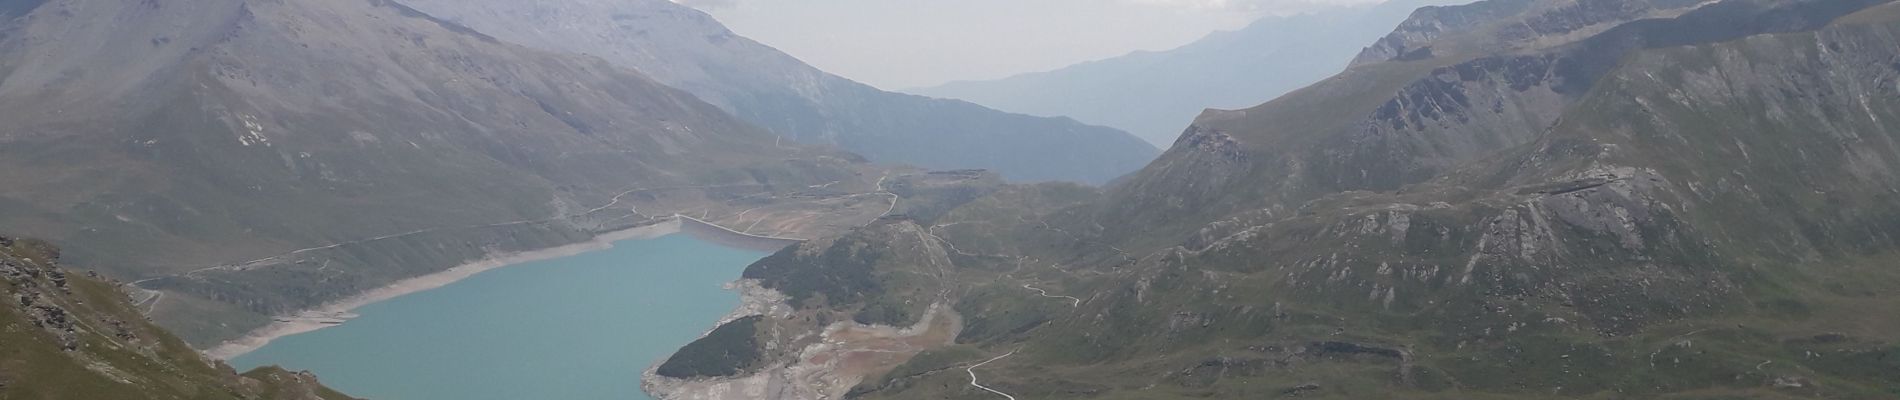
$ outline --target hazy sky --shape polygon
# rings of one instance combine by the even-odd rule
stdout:
[[[995,79],[1020,73],[1050,70],[1080,62],[1122,55],[1135,50],[1161,50],[1185,44],[1213,31],[1236,29],[1263,15],[1296,13],[1332,4],[1362,4],[1379,0],[674,0],[707,11],[740,34],[778,48],[830,72],[890,90],[936,85],[955,80]]]

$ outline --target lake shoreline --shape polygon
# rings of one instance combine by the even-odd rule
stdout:
[[[496,254],[438,272],[402,280],[319,307],[287,315],[273,316],[273,322],[236,339],[228,340],[201,353],[214,360],[229,360],[257,350],[280,338],[314,331],[344,323],[356,316],[350,312],[360,307],[423,291],[439,288],[490,270],[532,262],[553,259],[612,248],[616,241],[652,239],[678,233],[686,233],[703,240],[737,248],[759,249],[777,241],[791,241],[795,239],[761,237],[741,234],[688,217],[672,218],[646,225],[599,234],[587,241],[537,250]]]

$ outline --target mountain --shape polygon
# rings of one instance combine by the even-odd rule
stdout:
[[[715,399],[762,388],[867,398],[1594,398],[1897,398],[1900,385],[1899,285],[1900,221],[1900,131],[1886,126],[1899,116],[1900,5],[1878,0],[1489,0],[1468,5],[1423,8],[1367,49],[1342,74],[1252,108],[1204,113],[1157,163],[1102,191],[1014,185],[939,214],[886,223],[780,252],[748,268],[751,301],[776,305],[751,322],[760,350],[726,368],[648,380],[663,398]]]
[[[991,169],[1017,181],[1069,181],[1099,184],[1136,170],[1153,158],[1157,150],[1126,133],[1060,118],[1040,118],[994,111],[971,103],[886,92],[818,70],[782,52],[731,32],[707,14],[666,0],[567,0],[550,2],[414,0],[405,4],[508,41],[546,50],[592,55],[645,73],[661,82],[690,92],[744,119],[799,142],[835,145],[881,162],[903,163],[931,169]]]
[[[235,337],[280,315],[314,307],[399,281],[497,255],[589,241],[600,233],[662,221],[677,212],[718,220],[755,207],[754,217],[785,236],[841,229],[886,210],[888,198],[866,195],[889,169],[870,166],[849,153],[787,143],[682,91],[598,59],[521,47],[386,0],[214,0],[183,2],[127,0],[10,1],[0,29],[0,148],[0,226],[62,244],[72,261],[164,293],[147,305],[158,320],[201,347]]]
[[[226,365],[203,358],[185,343],[146,321],[117,285],[90,273],[81,273],[61,267],[59,248],[37,240],[0,237],[0,277],[7,284],[0,288],[0,339],[0,397],[11,399],[222,399],[333,400],[352,399],[323,386],[313,376],[270,367],[239,374]]]
[[[1162,51],[1144,51],[1044,72],[1025,74],[997,80],[956,82],[935,87],[906,90],[919,95],[967,100],[1003,110],[1034,115],[1066,116],[1131,132],[1164,149],[1180,135],[1182,127],[1207,108],[1233,109],[1252,106],[1338,73],[1368,44],[1388,33],[1418,7],[1454,3],[1448,0],[1391,0],[1377,5],[1334,8],[1309,14],[1265,17],[1240,30],[1217,32],[1183,47]]]

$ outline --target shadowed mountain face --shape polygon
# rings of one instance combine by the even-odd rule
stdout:
[[[851,381],[859,398],[978,398],[994,390],[1022,398],[1247,398],[1285,396],[1332,398],[1892,398],[1899,396],[1900,304],[1899,234],[1900,131],[1887,126],[1900,117],[1900,6],[1880,0],[1734,0],[1702,3],[1638,0],[1492,0],[1469,5],[1421,9],[1340,75],[1249,109],[1207,113],[1158,162],[1098,195],[1037,209],[1058,190],[1044,187],[1009,187],[938,216],[906,222],[939,245],[919,245],[917,235],[860,230],[846,253],[819,240],[752,266],[762,285],[791,295],[837,289],[812,283],[820,276],[855,289],[843,304],[793,302],[801,311],[842,319],[895,305],[945,304],[962,316],[958,340]],[[929,262],[898,259],[892,252],[920,247]]]
[[[1452,0],[1394,0],[1374,6],[1336,9],[1317,13],[1261,19],[1240,30],[1216,33],[1180,48],[1155,52],[1139,52],[1119,57],[1085,63],[1047,72],[1032,73],[993,81],[957,82],[936,87],[907,90],[916,94],[966,100],[1004,110],[1034,115],[1069,116],[1087,123],[1101,124],[1125,130],[1164,148],[1180,135],[1182,127],[1207,108],[1226,109],[1250,107],[1337,73],[1368,44],[1388,33],[1420,6],[1456,3]]]
[[[203,321],[205,326],[180,331],[195,340],[230,336],[265,320],[264,314],[300,309],[497,252],[540,248],[586,240],[595,232],[642,223],[651,217],[627,210],[628,203],[666,197],[634,188],[697,188],[701,202],[860,178],[851,155],[788,144],[687,94],[597,59],[518,47],[386,0],[207,0],[203,1],[55,0],[34,6],[0,26],[0,160],[0,226],[66,243],[70,258],[143,285],[178,292],[153,312],[164,322]]]
[[[574,0],[531,2],[496,0],[421,0],[406,2],[422,10],[497,36],[504,40],[538,48],[600,57],[617,65],[638,69],[662,82],[687,91],[778,134],[800,142],[833,144],[880,162],[904,163],[934,169],[993,169],[1017,181],[1070,181],[1099,184],[1132,171],[1152,160],[1156,150],[1127,133],[1059,118],[1041,118],[1000,112],[969,103],[886,92],[818,70],[780,51],[734,34],[705,13],[664,0]]]

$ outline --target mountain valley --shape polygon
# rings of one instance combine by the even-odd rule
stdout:
[[[642,371],[614,371],[658,399],[1171,399],[1208,398],[1479,399],[1891,399],[1900,391],[1900,128],[1900,4],[1885,0],[1484,0],[1458,6],[1406,1],[1272,19],[1171,52],[1142,53],[1044,74],[925,90],[1045,117],[1013,114],[963,102],[886,92],[827,73],[732,31],[690,5],[658,0],[514,2],[482,0],[0,0],[0,188],[0,325],[0,399],[345,399],[310,373],[267,367],[241,374],[221,362],[286,322],[344,323],[349,310],[404,282],[486,269],[656,230],[689,231],[769,254],[731,283],[741,302],[697,340]],[[494,291],[467,289],[461,295],[508,301]],[[1108,123],[1170,146],[1162,152]],[[582,346],[556,336],[536,345]]]
[[[920,171],[872,165],[851,153],[784,142],[687,94],[599,60],[522,48],[393,2],[332,0],[303,2],[225,0],[176,4],[109,0],[48,1],[6,24],[0,50],[0,99],[10,123],[0,135],[1,181],[0,224],[15,232],[62,242],[70,259],[151,290],[141,297],[153,316],[197,346],[207,347],[269,323],[272,316],[293,314],[394,282],[498,255],[582,242],[598,234],[655,223],[683,214],[760,234],[795,237],[842,231],[890,211],[892,194],[879,185],[924,176]]]
[[[925,349],[887,372],[862,374],[837,392],[856,398],[1245,398],[1286,396],[1333,398],[1884,398],[1900,396],[1895,357],[1895,309],[1892,229],[1894,132],[1883,125],[1897,114],[1893,4],[1876,1],[1493,1],[1422,9],[1338,76],[1251,109],[1207,112],[1157,163],[1099,193],[1044,186],[1008,187],[939,216],[924,216],[850,234],[851,247],[816,240],[752,265],[746,277],[784,294],[790,315],[770,315],[753,325],[778,327],[758,340],[766,350],[733,377],[797,371],[801,348],[851,347],[849,340],[801,347],[800,335],[844,319],[906,326],[926,309],[952,309],[964,326],[954,343]],[[743,385],[741,378],[699,378]]]

